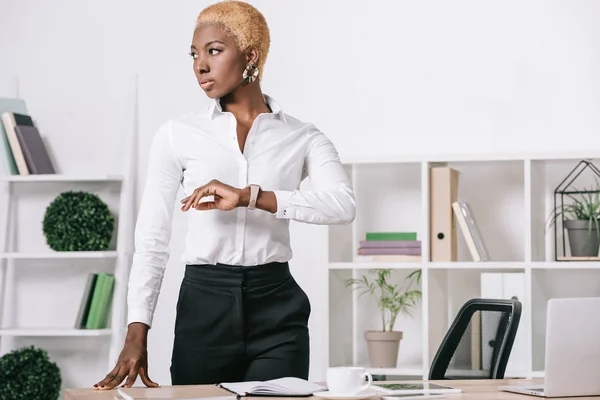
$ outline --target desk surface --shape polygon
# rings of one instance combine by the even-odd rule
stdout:
[[[525,384],[531,383],[540,384],[542,380],[508,379],[504,380],[481,380],[459,381],[433,381],[462,389],[464,393],[447,395],[447,400],[506,400],[529,399],[544,399],[541,397],[511,393],[497,390],[499,386]],[[231,396],[231,393],[212,385],[193,385],[189,386],[167,386],[151,389],[140,389],[142,397],[170,399],[192,397]],[[115,400],[116,389],[103,391],[90,389],[67,389],[65,393],[65,400]],[[573,399],[580,400],[598,400],[598,397],[568,397],[561,400]],[[379,400],[379,396],[374,396],[371,400]],[[316,399],[316,397],[310,397],[305,399]],[[298,398],[292,398],[289,400],[298,400]],[[274,400],[270,396],[268,400]]]

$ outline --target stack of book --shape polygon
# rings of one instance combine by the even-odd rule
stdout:
[[[0,170],[9,175],[54,174],[55,169],[41,136],[32,118],[28,114],[24,101],[20,99],[0,98],[0,162],[2,166]]]
[[[107,326],[112,302],[115,279],[114,275],[109,273],[99,272],[101,273],[92,273],[88,275],[88,279],[86,285],[75,324],[75,329],[105,329]]]
[[[376,261],[399,262],[421,262],[421,241],[417,239],[417,232],[367,232],[364,240],[359,241],[358,255],[360,261]]]

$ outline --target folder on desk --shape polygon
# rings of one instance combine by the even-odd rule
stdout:
[[[455,219],[453,212],[452,205],[458,198],[459,176],[459,171],[443,166],[445,167],[430,167],[430,261],[439,262],[446,262],[457,261],[457,235]]]

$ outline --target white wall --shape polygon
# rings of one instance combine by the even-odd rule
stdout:
[[[333,139],[343,157],[424,153],[599,149],[600,107],[600,28],[597,23],[600,3],[592,1],[431,1],[427,2],[371,0],[367,3],[334,0],[273,1],[252,1],[264,12],[272,31],[272,45],[265,73],[264,89],[281,103],[287,113],[314,122]],[[148,147],[157,126],[170,117],[199,107],[207,101],[194,81],[188,52],[195,16],[209,1],[151,1],[2,0],[0,16],[0,95],[14,96],[14,77],[18,75],[20,92],[47,138],[61,172],[119,172],[123,167],[121,119],[131,113],[126,95],[135,72],[140,76],[139,194],[143,190]],[[312,378],[323,379],[326,356],[322,350],[325,300],[319,296],[325,283],[325,231],[320,227],[294,224],[294,272],[313,302]],[[179,259],[185,226],[182,214],[175,217],[173,251],[150,339],[151,377],[164,385],[168,383],[174,304],[183,267]],[[93,383],[76,375],[77,365],[69,362],[71,355],[61,354],[71,385],[86,386]],[[23,227],[32,225],[33,235],[23,230],[24,239],[40,233],[23,205]],[[16,313],[24,312],[28,305],[22,303]]]

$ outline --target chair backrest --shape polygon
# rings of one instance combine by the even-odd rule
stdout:
[[[520,301],[513,299],[486,299],[476,298],[468,301],[461,307],[438,349],[431,366],[428,379],[434,380],[457,379],[503,379],[520,320],[522,307]]]

